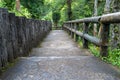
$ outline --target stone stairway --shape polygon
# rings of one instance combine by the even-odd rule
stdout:
[[[90,52],[84,49],[81,49],[64,31],[60,30],[54,30],[50,32],[50,33],[46,38],[41,45],[36,48],[33,49],[29,56],[30,57],[21,57],[17,63],[16,62],[15,66],[9,69],[1,76],[1,80],[120,80],[120,71],[110,65],[91,55]]]

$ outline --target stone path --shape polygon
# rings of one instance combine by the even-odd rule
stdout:
[[[105,63],[97,58],[92,56],[87,50],[81,49],[76,45],[76,44],[64,31],[60,30],[53,30],[55,31],[51,31],[51,32],[43,42],[40,47],[34,48],[31,53],[29,57],[24,57],[20,58],[18,62],[15,65],[15,66],[6,71],[1,77],[1,80],[120,80],[120,71],[119,71],[111,66],[109,64]]]

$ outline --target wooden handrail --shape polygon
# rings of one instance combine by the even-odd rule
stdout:
[[[100,22],[105,23],[120,23],[120,12],[115,13],[108,14],[101,16]]]
[[[66,23],[83,23],[83,22],[87,23],[91,22],[94,23],[98,23],[101,17],[99,16],[97,17],[93,17],[81,19],[74,20],[65,22]]]
[[[52,27],[52,30],[61,30],[63,28],[61,27]]]
[[[116,13],[107,14],[100,16],[94,17],[90,17],[82,19],[78,19],[65,22],[64,24],[69,23],[84,23],[82,22],[87,23],[97,23],[101,22],[108,23],[120,23],[120,12],[116,12]]]
[[[100,16],[96,17],[92,17],[80,19],[69,21],[65,22],[63,25],[63,29],[67,31],[72,37],[76,39],[77,42],[78,40],[77,36],[78,37],[82,37],[83,39],[83,46],[84,48],[88,48],[88,41],[100,47],[100,52],[101,56],[107,56],[108,54],[109,39],[108,41],[109,37],[109,30],[110,24],[116,23],[120,23],[120,12],[116,12],[118,13],[113,13]],[[89,23],[93,23],[94,25],[94,23],[99,24],[101,24],[102,28],[100,39],[97,38],[97,37],[89,35],[88,32],[89,30],[88,29]],[[83,24],[83,32],[81,32],[77,29],[79,29],[79,24]]]
[[[70,30],[75,33],[75,34],[88,40],[97,46],[100,46],[100,39],[97,38],[89,35],[87,34],[85,34],[79,31],[74,30],[76,29],[71,29],[68,27],[64,27],[67,28],[69,30]]]

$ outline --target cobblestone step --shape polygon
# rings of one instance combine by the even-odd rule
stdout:
[[[90,56],[72,56],[68,57],[27,57],[29,58],[24,57],[19,60],[19,61],[13,68],[9,69],[7,73],[3,76],[2,80],[120,80],[120,76],[119,72],[116,71],[118,70],[113,69],[113,67],[108,64],[105,63],[94,57]]]

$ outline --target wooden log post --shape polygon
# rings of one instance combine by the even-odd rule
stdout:
[[[33,46],[32,41],[33,41],[32,36],[32,29],[33,31],[32,26],[32,20],[30,19],[28,19],[28,25],[26,26],[29,26],[29,42],[28,40],[29,44],[28,42],[29,50],[31,50]]]
[[[4,37],[3,24],[3,10],[4,9],[0,8],[0,73],[2,68],[3,64],[2,66],[3,60],[2,61],[3,57],[2,59],[3,56],[2,56],[5,52],[6,54],[8,53],[4,50],[5,44],[2,42],[4,41]]]
[[[22,17],[16,17],[16,24],[17,28],[18,40],[18,52],[17,56],[22,56],[24,52],[23,51],[24,39],[24,37],[23,26],[24,28],[23,24]]]
[[[72,32],[68,29],[67,28],[70,27],[70,23],[66,25],[69,25],[67,26],[66,31],[67,29],[69,36],[71,33]]]
[[[74,38],[74,32],[71,31],[72,33],[71,37]],[[74,23],[72,23],[72,27],[70,28],[74,29]]]
[[[100,51],[101,56],[105,56],[104,57],[108,56],[108,50],[109,36],[109,29],[110,31],[109,27],[110,29],[110,24],[106,23],[108,24],[103,23],[105,24],[102,24],[101,38],[100,40],[101,40],[100,44],[101,42]]]
[[[6,66],[8,62],[13,62],[14,59],[20,56],[28,55],[25,53],[28,53],[32,48],[33,47],[37,45],[38,45],[39,41],[44,38],[43,34],[47,35],[47,33],[51,30],[52,26],[52,23],[47,21],[42,21],[42,22],[38,20],[32,19],[27,19],[24,17],[16,17],[14,13],[8,13],[8,10],[4,8],[0,8],[0,73],[3,66],[4,67]]]
[[[73,30],[77,29],[76,28],[76,23],[73,23]],[[73,38],[75,41],[75,37],[76,33],[74,31],[73,33]]]
[[[68,24],[63,24],[62,26],[62,30],[65,30],[66,32],[66,25]]]
[[[83,23],[83,35],[88,33],[88,29],[89,23]],[[83,48],[86,48],[87,50],[88,46],[88,39],[87,41],[84,37],[83,39]]]
[[[25,41],[26,45],[26,52],[25,54],[28,55],[26,53],[29,53],[29,29],[28,20],[29,19],[25,18],[25,25],[24,25],[25,27],[25,31],[26,35],[25,33],[26,43]]]
[[[79,39],[79,35],[76,34],[75,36],[75,40],[77,43]],[[78,31],[79,29],[79,23],[76,23],[76,27],[75,30]]]
[[[27,37],[28,35],[26,29],[27,31],[26,18],[24,16],[22,19],[23,28],[22,26],[23,32],[23,53],[24,51],[23,56],[27,56],[28,54],[28,50],[27,41]]]
[[[66,28],[71,26],[69,25],[71,24],[67,24],[67,26],[65,28],[68,34],[70,35],[70,31]]]
[[[12,45],[9,47],[13,48],[9,51],[10,53],[8,56],[8,61],[10,62],[14,61],[12,60],[15,59],[17,56],[17,41],[16,34],[17,36],[16,31],[16,25],[15,20],[16,22],[15,18],[15,14],[13,13],[9,13],[9,20],[10,26],[9,24],[10,30],[10,35],[11,39],[10,37],[11,43]]]
[[[8,39],[9,31],[9,26],[8,17],[8,13],[7,9],[1,8],[0,9],[0,20],[1,18],[0,22],[1,26],[0,24],[0,41],[1,39],[0,44],[1,42],[0,49],[1,62],[1,66],[4,67],[5,67],[8,61],[8,52],[9,48],[7,44],[9,43],[9,37]]]
[[[63,28],[61,28],[67,32],[66,25],[68,24],[63,24]]]
[[[72,23],[70,23],[70,30],[72,30]],[[70,35],[72,38],[72,31],[70,31]]]

